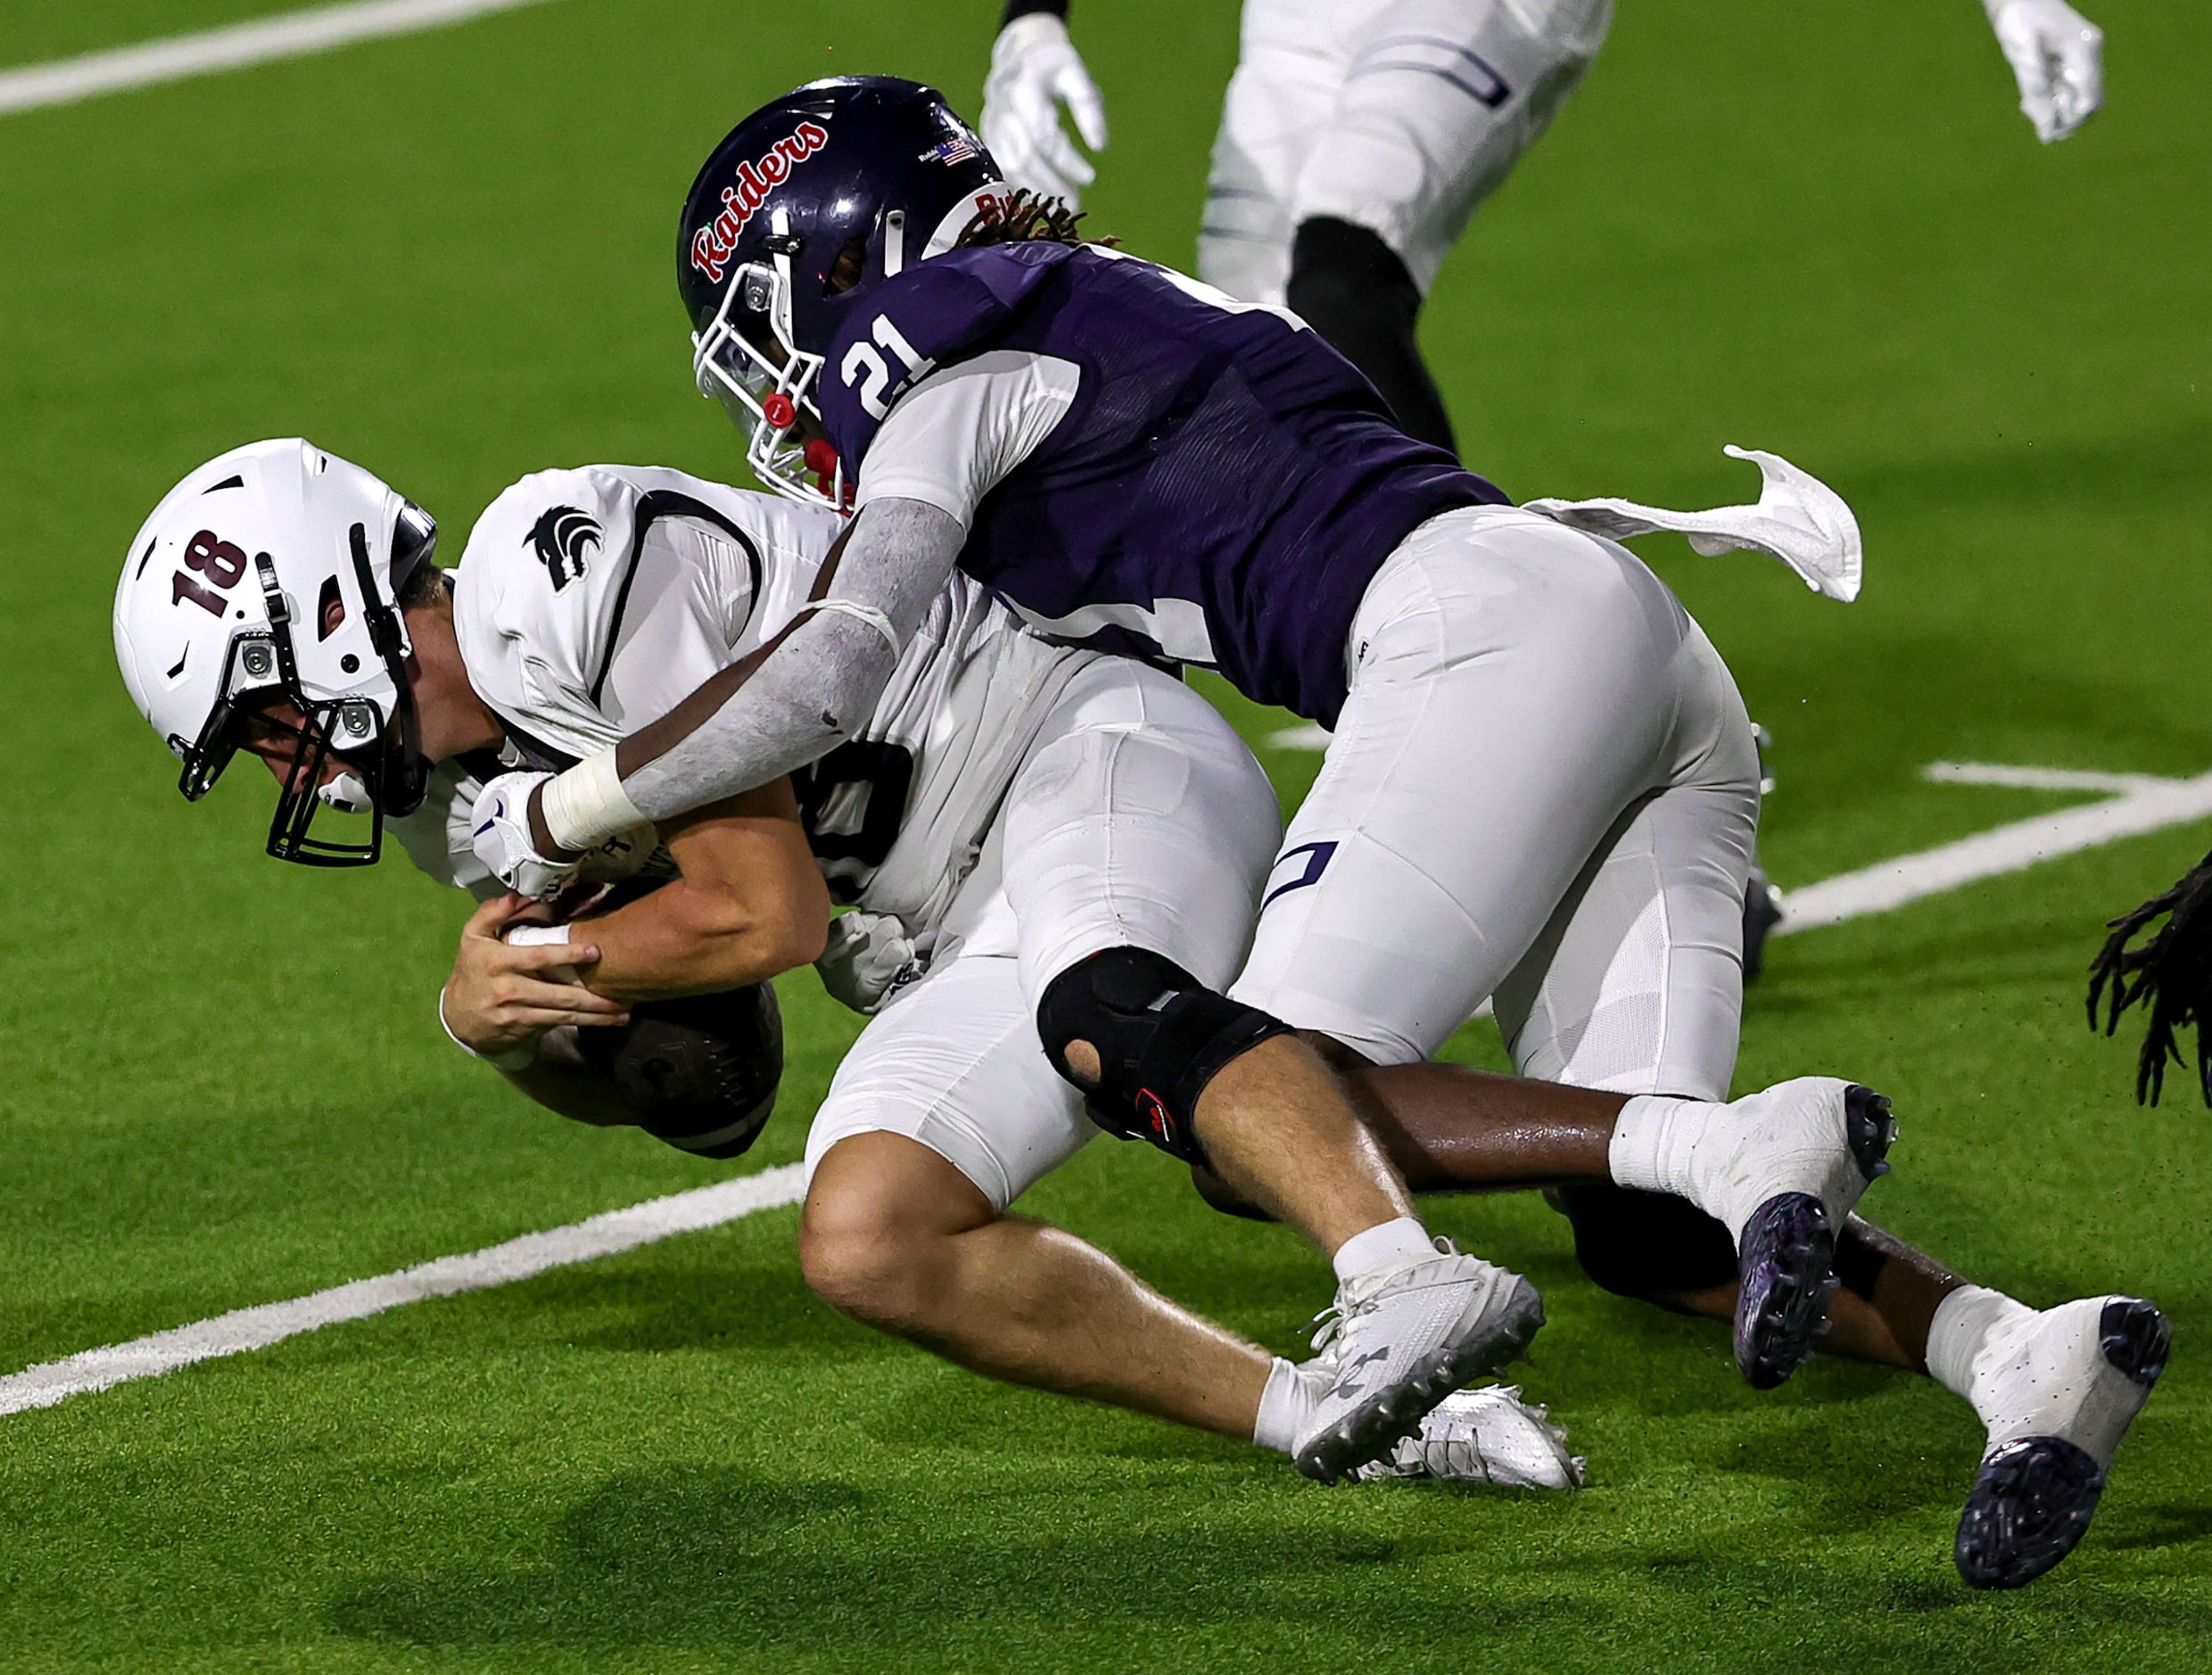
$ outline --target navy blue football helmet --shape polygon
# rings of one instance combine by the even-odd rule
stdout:
[[[694,371],[701,393],[719,400],[748,439],[747,459],[764,484],[788,498],[843,507],[849,484],[821,427],[813,388],[846,313],[876,282],[951,247],[973,218],[1002,202],[1008,191],[980,139],[934,89],[896,78],[859,76],[813,82],[765,105],[739,124],[718,145],[693,183],[680,221],[678,288],[693,325]]]

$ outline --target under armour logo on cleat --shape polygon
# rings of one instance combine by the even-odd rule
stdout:
[[[1360,1393],[1366,1382],[1358,1375],[1362,1368],[1388,1357],[1391,1349],[1386,1346],[1372,1351],[1350,1363],[1329,1394],[1328,1399],[1349,1399]]]

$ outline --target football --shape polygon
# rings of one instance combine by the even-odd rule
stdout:
[[[586,1063],[610,1079],[645,1131],[680,1149],[710,1159],[734,1159],[750,1147],[772,1113],[783,1066],[783,1033],[773,984],[763,982],[724,992],[638,1004],[627,1027],[576,1031],[578,1050]]]

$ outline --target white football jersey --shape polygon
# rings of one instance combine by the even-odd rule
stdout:
[[[472,684],[526,755],[551,767],[577,760],[656,721],[710,676],[768,643],[798,615],[845,521],[834,513],[657,468],[600,466],[533,474],[500,494],[472,530],[455,582],[455,628]],[[970,869],[1045,707],[1069,675],[1094,655],[1045,645],[976,583],[959,574],[930,609],[861,735],[794,777],[810,841],[837,899],[897,917],[918,937],[933,929]],[[466,838],[475,780],[449,763],[417,815],[394,828],[418,865],[470,888],[486,889]]]

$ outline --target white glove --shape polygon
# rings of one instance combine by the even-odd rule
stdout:
[[[536,852],[527,812],[532,793],[554,776],[544,771],[521,771],[500,774],[487,782],[475,798],[471,822],[474,852],[481,863],[511,889],[538,901],[550,901],[578,879],[585,858],[549,862]]]
[[[2062,0],[1984,0],[2002,50],[2014,71],[2020,92],[2020,107],[2044,144],[2055,143],[2076,132],[2101,104],[2101,31]]]
[[[894,991],[924,974],[928,961],[896,916],[855,911],[831,919],[825,950],[814,963],[828,993],[841,1003],[863,1013],[875,1013]]]
[[[981,126],[984,142],[1010,184],[1045,196],[1061,196],[1072,209],[1078,206],[1080,191],[1095,178],[1095,169],[1073,145],[1059,123],[1061,106],[1066,106],[1085,145],[1096,153],[1108,144],[1102,98],[1070,39],[1063,20],[1049,12],[1029,12],[1014,19],[997,35],[986,86]]]

